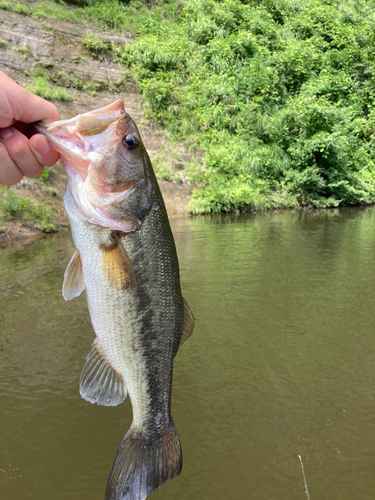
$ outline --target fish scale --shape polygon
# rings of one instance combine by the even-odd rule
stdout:
[[[102,252],[98,246],[108,240],[110,231],[100,230],[80,219],[69,191],[66,192],[65,205],[72,230],[73,241],[81,256],[88,304],[93,327],[99,343],[111,365],[123,378],[132,402],[133,416],[133,424],[140,428],[159,416],[155,415],[155,407],[161,406],[159,398],[162,402],[163,414],[163,425],[169,425],[170,400],[173,352],[178,341],[183,319],[183,303],[180,287],[176,253],[168,221],[163,223],[166,214],[160,198],[156,204],[160,209],[156,210],[151,209],[140,230],[132,236],[124,236],[122,240],[136,275],[138,288],[135,292],[122,293],[107,284],[103,275]],[[157,371],[158,376],[147,376],[147,362],[150,351],[152,355],[152,368]],[[158,239],[163,245],[167,238],[171,241],[167,252],[159,250]],[[158,259],[148,258],[148,253],[155,254],[160,254]],[[160,350],[163,356],[155,358],[155,349]],[[160,391],[160,396],[156,400],[156,394]],[[147,262],[147,271],[143,269]]]

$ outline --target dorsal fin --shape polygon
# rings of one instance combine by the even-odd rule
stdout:
[[[127,392],[122,378],[114,369],[105,357],[96,339],[93,344],[90,352],[86,359],[86,362],[83,368],[80,379],[80,394],[82,398],[91,403],[96,403],[101,406],[116,406],[124,401],[127,395]]]
[[[130,260],[121,241],[114,232],[111,236],[111,243],[107,245],[101,244],[100,247],[103,251],[103,266],[105,274],[109,282],[117,289],[127,291],[132,291],[136,290],[136,278]]]
[[[85,288],[81,258],[78,250],[76,249],[68,265],[64,274],[64,280],[62,290],[62,295],[66,301],[70,300],[80,295]]]
[[[179,347],[181,347],[184,342],[190,337],[193,331],[194,327],[194,317],[190,308],[187,303],[185,299],[183,299],[184,303],[184,318],[182,332]]]

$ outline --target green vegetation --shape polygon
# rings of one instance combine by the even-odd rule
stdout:
[[[82,55],[80,54],[75,54],[71,56],[71,60],[76,64],[80,64],[84,59]]]
[[[46,233],[55,232],[57,228],[54,222],[53,212],[53,208],[47,206],[43,204],[39,204],[35,201],[26,198],[22,198],[9,191],[7,197],[1,200],[1,211],[0,220],[18,220],[26,227],[36,227],[41,231]]]
[[[184,177],[197,184],[191,209],[194,213],[240,210],[256,208],[311,206],[324,207],[373,202],[375,198],[375,36],[375,3],[362,0],[184,0],[159,0],[155,3],[138,0],[122,3],[115,0],[81,0],[78,7],[44,2],[27,5],[33,17],[53,17],[81,23],[95,23],[103,29],[136,34],[134,43],[117,47],[89,34],[82,42],[92,55],[101,59],[107,55],[126,64],[136,75],[148,115],[153,120],[168,129],[171,140],[184,144],[197,159],[185,164]],[[164,178],[179,178],[179,169],[169,168],[161,158],[156,168]],[[0,8],[9,8],[9,2],[1,2]],[[10,6],[15,11],[18,3]]]
[[[55,172],[55,170],[51,167],[45,167],[42,173],[38,178],[40,180],[44,183],[46,183]]]
[[[122,50],[122,59],[137,75],[149,116],[168,128],[175,140],[181,140],[193,150],[202,152],[202,163],[186,166],[189,177],[201,186],[195,193],[192,210],[198,212],[245,210],[250,207],[296,206],[301,205],[323,207],[375,200],[374,104],[375,92],[375,40],[372,34],[375,26],[375,9],[365,2],[307,0],[299,2],[284,0],[242,3],[237,0],[187,0],[179,9],[177,2],[164,3],[146,16],[139,16],[136,41]]]
[[[25,60],[32,56],[32,52],[30,48],[26,46],[22,46],[16,45],[18,46],[13,47],[13,50],[21,54]]]
[[[21,3],[18,3],[13,6],[13,10],[18,13],[27,16],[29,16],[31,13],[30,9],[25,5]]]
[[[12,10],[12,3],[7,1],[3,1],[1,2],[0,3],[0,9],[5,10]]]
[[[32,85],[26,87],[26,89],[35,94],[39,96],[49,100],[68,101],[72,101],[73,97],[63,88],[56,88],[52,86],[44,76],[37,76],[32,78]]]
[[[99,91],[109,88],[108,83],[103,81],[92,83],[76,77],[73,77],[63,71],[55,71],[54,63],[50,62],[44,63],[38,61],[34,63],[33,71],[31,73],[24,69],[24,75],[32,77],[33,85],[26,87],[29,90],[36,94],[49,99],[54,99],[62,101],[70,101],[74,98],[63,88],[69,88],[83,91],[90,95],[94,95]],[[124,80],[114,82],[114,87],[117,91],[122,87]],[[50,82],[52,82],[59,87],[53,87]],[[54,97],[45,97],[49,95]]]
[[[55,174],[55,170],[51,167],[45,167],[43,173],[38,177],[33,179],[29,179],[28,182],[36,186],[42,191],[52,197],[56,197],[59,192],[57,188],[51,185],[50,180],[51,182],[51,177]]]
[[[8,44],[8,42],[7,41],[0,38],[0,49],[3,48],[7,48]]]
[[[82,41],[83,46],[90,52],[91,56],[95,59],[103,60],[105,56],[111,54],[112,50],[112,46],[101,39],[93,35],[87,35]]]
[[[103,81],[96,82],[94,83],[85,81],[82,79],[68,75],[65,71],[57,71],[50,75],[50,77],[54,82],[63,87],[81,90],[90,95],[95,95],[99,91],[104,90],[108,88],[107,82]]]

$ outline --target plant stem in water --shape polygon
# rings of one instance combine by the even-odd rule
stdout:
[[[298,457],[300,461],[302,471],[304,482],[305,488],[305,492],[307,499],[308,500],[310,500],[310,497],[308,489],[305,475],[304,470],[304,468],[301,456],[299,454]]]

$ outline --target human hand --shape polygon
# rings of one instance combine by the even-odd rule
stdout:
[[[33,135],[29,140],[26,136],[27,124],[37,121],[42,121],[49,123],[58,120],[59,116],[58,111],[55,105],[31,93],[24,89],[0,71],[0,184],[12,185],[18,182],[25,176],[33,178],[39,176],[43,171],[44,166],[51,166],[58,160],[59,154],[52,149],[46,138],[40,134]]]

